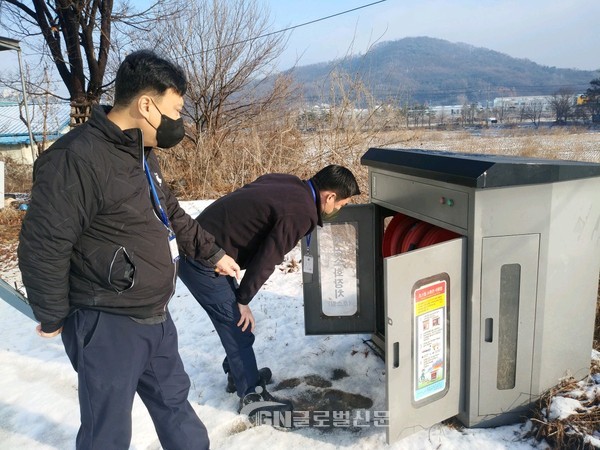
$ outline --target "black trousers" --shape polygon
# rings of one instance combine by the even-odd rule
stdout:
[[[226,373],[231,373],[235,382],[238,396],[242,397],[249,392],[253,392],[259,381],[259,374],[253,346],[255,338],[249,327],[244,332],[237,324],[241,318],[236,299],[237,284],[234,278],[227,276],[220,276],[210,269],[190,259],[182,258],[180,262],[178,275],[195,298],[205,310],[209,316],[219,336],[225,350],[226,356],[223,362],[223,368]]]
[[[131,412],[135,393],[139,395],[148,410],[163,448],[175,450],[194,449],[209,449],[209,441],[206,429],[191,406],[187,398],[190,386],[189,378],[184,369],[178,350],[177,331],[169,314],[165,322],[153,325],[139,324],[127,316],[115,315],[82,308],[67,318],[63,328],[62,337],[66,352],[78,376],[78,387],[81,421],[76,444],[76,449],[129,449],[132,432]]]

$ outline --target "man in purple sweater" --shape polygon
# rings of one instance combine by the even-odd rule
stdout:
[[[337,165],[331,165],[322,169],[310,179],[304,181],[294,175],[278,174],[268,174],[217,200],[207,207],[196,219],[202,228],[213,235],[216,243],[246,271],[239,285],[233,277],[220,276],[212,264],[203,265],[197,261],[183,257],[179,269],[179,276],[210,317],[220,338],[226,353],[223,368],[228,377],[227,392],[236,392],[240,398],[239,411],[250,416],[259,411],[283,411],[293,409],[290,402],[277,400],[266,391],[265,386],[271,379],[271,371],[267,367],[258,370],[253,348],[255,320],[248,304],[285,256],[298,242],[349,202],[350,198],[360,193],[355,177],[347,168]]]

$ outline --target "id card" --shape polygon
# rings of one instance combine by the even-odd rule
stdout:
[[[176,239],[176,234],[171,231],[169,235],[169,245],[170,253],[172,260],[173,263],[177,262],[180,258],[179,251]]]
[[[308,254],[304,256],[303,261],[303,272],[305,273],[312,274],[313,272],[313,265],[314,261],[312,256]]]

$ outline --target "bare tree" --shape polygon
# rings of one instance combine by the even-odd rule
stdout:
[[[555,114],[556,122],[561,123],[566,123],[570,117],[572,113],[573,107],[573,91],[566,89],[561,89],[556,93],[551,96],[549,102],[550,108],[553,112]]]
[[[497,106],[495,103],[492,112],[500,123],[503,123],[508,109],[508,107],[505,101],[501,100],[498,104]]]
[[[530,102],[525,106],[524,117],[529,120],[537,127],[539,126],[540,122],[544,109],[544,103],[539,100],[534,100]]]
[[[245,119],[256,115],[266,108],[284,97],[288,91],[281,80],[273,84],[274,62],[284,49],[286,35],[279,33],[269,33],[269,12],[259,6],[256,0],[231,0],[227,1],[211,0],[184,1],[185,13],[174,16],[153,33],[152,37],[157,43],[157,47],[169,55],[186,70],[189,78],[189,86],[184,113],[191,119],[194,127],[191,137],[196,143],[203,135],[223,139]]]
[[[464,103],[461,112],[461,117],[464,124],[468,124],[473,125],[475,121],[477,114],[478,105],[475,103]]]
[[[298,111],[288,106],[297,93],[290,77],[275,74],[275,62],[283,50],[287,39],[286,34],[270,31],[269,11],[257,0],[177,0],[181,14],[174,14],[144,38],[152,41],[157,50],[167,55],[185,69],[189,81],[183,114],[186,124],[186,140],[165,158],[165,177],[178,191],[183,190],[183,179],[186,192],[197,192],[203,197],[234,188],[262,174],[272,171],[294,173],[302,166],[299,150],[303,145],[296,127]]]
[[[443,126],[445,125],[446,115],[445,107],[443,106],[442,106],[439,112],[438,117],[438,123]]]
[[[169,0],[159,0],[144,11],[136,13],[126,1],[115,8],[112,0],[33,0],[29,1],[7,0],[0,0],[0,22],[14,38],[28,42],[32,48],[38,48],[40,56],[50,58],[56,67],[59,75],[67,89],[72,107],[72,118],[73,124],[81,123],[87,119],[92,104],[97,104],[105,89],[104,79],[112,43],[113,25],[119,23],[126,27],[146,28],[156,20],[155,12],[158,6]]]
[[[528,105],[522,104],[521,104],[518,109],[519,123],[521,123],[525,120],[527,119],[528,107]]]

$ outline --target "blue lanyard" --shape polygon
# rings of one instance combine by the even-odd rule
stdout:
[[[311,231],[306,237],[307,252],[310,252],[310,245],[312,233]],[[315,202],[315,206],[316,204],[316,193],[312,183],[309,179],[308,182],[312,192],[313,199]]]
[[[167,216],[160,202],[154,183],[152,179],[146,158],[143,158],[145,171],[150,187],[153,197],[156,208],[158,208],[160,215],[161,220],[166,227],[170,230],[170,224]]]

